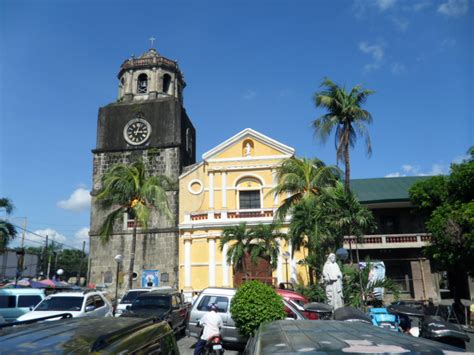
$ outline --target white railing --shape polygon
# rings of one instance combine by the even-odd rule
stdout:
[[[269,208],[267,209],[252,209],[230,210],[218,210],[198,212],[185,213],[185,223],[194,223],[202,221],[206,222],[224,220],[254,219],[259,219],[263,218],[268,219],[272,219],[276,210]]]
[[[370,249],[393,248],[420,248],[428,245],[431,239],[431,235],[427,233],[410,233],[408,234],[395,234],[373,235],[366,235],[360,238],[358,244],[355,236],[346,236],[344,239],[344,248],[355,248],[357,243],[358,249]]]

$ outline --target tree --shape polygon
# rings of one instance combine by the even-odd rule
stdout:
[[[152,212],[158,212],[162,213],[171,220],[173,219],[168,203],[166,192],[172,189],[173,182],[165,176],[160,175],[154,176],[148,175],[143,161],[139,160],[129,165],[121,164],[117,164],[111,167],[102,177],[102,187],[97,196],[97,200],[100,204],[102,209],[110,211],[106,217],[101,227],[100,232],[101,239],[103,243],[107,243],[113,232],[115,223],[126,213],[132,216],[133,220],[133,227],[130,260],[128,279],[128,287],[132,289],[137,230],[138,226],[147,229],[149,219]]]
[[[260,224],[256,226],[248,228],[244,222],[239,225],[224,228],[220,244],[220,250],[222,251],[225,244],[229,243],[227,254],[227,262],[233,265],[235,274],[236,271],[245,271],[247,266],[243,263],[247,254],[251,257],[251,261],[256,264],[259,258],[265,259],[273,269],[276,269],[280,246],[278,242],[278,238],[286,239],[286,235],[280,232],[278,224]]]
[[[285,318],[284,304],[281,297],[270,287],[258,281],[247,281],[239,288],[232,300],[230,310],[234,321],[240,333],[246,336],[252,336],[262,323],[269,322]]]
[[[313,121],[316,136],[324,143],[334,130],[335,132],[335,139],[336,157],[337,161],[343,161],[345,165],[345,188],[348,192],[350,185],[350,156],[349,152],[350,148],[354,146],[358,137],[364,137],[367,153],[370,157],[372,150],[370,138],[367,130],[366,125],[372,123],[372,115],[366,110],[362,109],[362,106],[370,95],[375,92],[371,90],[363,89],[361,85],[356,85],[348,94],[344,87],[340,87],[328,78],[325,78],[321,84],[322,90],[314,94],[314,100],[316,107],[320,107],[326,109],[327,113]]]
[[[2,218],[0,221],[0,249],[6,248],[10,241],[14,239],[17,235],[17,231],[14,225],[6,220]],[[7,216],[11,214],[14,208],[14,206],[10,199],[6,198],[0,198],[0,210],[3,209]]]
[[[277,186],[270,191],[268,194],[287,195],[280,206],[277,211],[277,220],[284,220],[290,210],[301,200],[310,198],[320,193],[323,187],[331,185],[335,182],[340,175],[340,170],[336,167],[330,166],[326,166],[324,162],[316,158],[309,159],[292,157],[285,160],[277,170]]]
[[[354,236],[358,239],[363,235],[371,231],[375,228],[375,221],[372,212],[365,207],[361,205],[355,194],[350,189],[346,190],[347,189],[338,181],[335,186],[326,188],[323,195],[324,202],[323,203],[330,227],[336,236],[336,248],[342,247],[344,240],[344,236]],[[358,248],[356,242],[357,262],[359,262]]]
[[[456,276],[452,280],[453,294],[457,295],[457,283],[460,279],[459,266],[462,265],[463,270],[472,275],[474,274],[474,161],[472,156],[460,164],[452,164],[449,177],[433,177],[415,183],[409,190],[410,199],[417,208],[417,212],[426,218],[426,227],[431,236],[431,243],[425,250],[426,255],[436,262],[440,268],[452,273]]]

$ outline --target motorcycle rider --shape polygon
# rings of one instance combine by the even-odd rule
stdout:
[[[203,329],[202,334],[195,347],[194,355],[200,355],[208,339],[212,337],[220,334],[220,329],[223,324],[221,317],[217,312],[218,309],[216,304],[214,303],[208,305],[209,312],[204,315],[199,322]]]

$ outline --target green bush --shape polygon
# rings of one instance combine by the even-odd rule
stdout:
[[[284,319],[286,316],[282,299],[272,288],[258,281],[248,281],[239,287],[235,295],[232,300],[231,307],[232,316],[241,334],[248,336],[252,336],[262,323],[269,322],[275,320]]]
[[[297,292],[304,296],[311,302],[320,302],[325,303],[326,301],[326,294],[324,286],[319,283],[316,284],[304,286],[306,285],[300,285],[300,284],[296,286],[296,292]]]

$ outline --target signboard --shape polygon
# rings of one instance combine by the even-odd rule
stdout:
[[[141,275],[141,286],[144,287],[155,287],[159,286],[159,270],[142,270]]]

